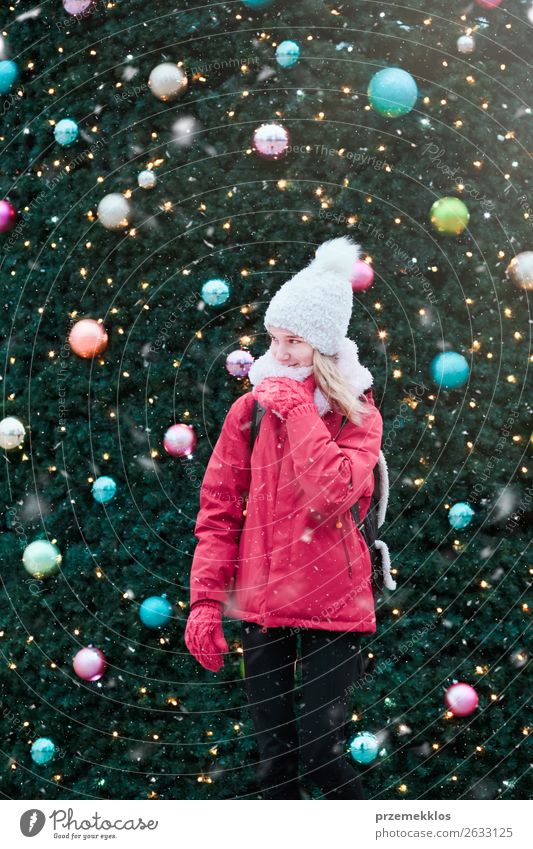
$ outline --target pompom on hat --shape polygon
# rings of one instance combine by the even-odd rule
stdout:
[[[265,314],[264,327],[279,327],[302,337],[313,347],[327,355],[337,354],[346,335],[351,317],[353,302],[352,278],[356,262],[360,257],[361,247],[346,236],[328,240],[319,246],[312,261],[304,268],[282,285],[271,300]]]

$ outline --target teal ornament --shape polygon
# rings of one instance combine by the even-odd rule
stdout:
[[[274,0],[243,0],[244,5],[249,8],[263,8],[269,6]]]
[[[461,530],[467,527],[470,523],[475,513],[468,503],[464,502],[460,502],[453,505],[449,511],[448,516],[449,521],[452,527],[457,530]]]
[[[68,146],[72,144],[76,141],[79,132],[77,123],[73,119],[67,118],[58,122],[54,129],[54,135],[56,142],[62,146]]]
[[[281,67],[286,68],[293,67],[300,57],[301,50],[300,46],[297,42],[290,40],[285,40],[279,44],[276,50],[276,60]]]
[[[20,75],[17,64],[11,60],[0,61],[0,94],[7,94]]]
[[[223,279],[214,278],[205,282],[202,287],[201,294],[204,301],[211,306],[220,306],[229,298],[230,292],[230,287],[227,281]]]
[[[139,613],[140,619],[146,627],[153,628],[159,628],[165,626],[172,616],[172,605],[167,599],[165,594],[158,596],[152,596],[144,600],[140,608]]]
[[[94,481],[92,488],[92,494],[95,500],[99,503],[107,503],[114,497],[117,487],[116,483],[113,478],[106,476],[100,476]]]
[[[54,757],[56,748],[54,742],[48,738],[42,737],[34,741],[31,747],[31,756],[34,762],[40,765],[46,764]]]
[[[455,389],[461,387],[467,380],[469,376],[469,366],[466,358],[457,352],[450,351],[444,352],[434,357],[430,365],[431,376],[434,382],[444,389]]]
[[[357,762],[363,764],[369,763],[375,759],[379,750],[379,744],[375,735],[369,732],[362,732],[353,739],[350,745],[350,752],[353,759]]]
[[[382,116],[394,118],[402,116],[410,112],[415,105],[418,94],[417,84],[412,76],[401,68],[394,67],[384,69],[376,73],[371,79],[367,92],[372,108]]]

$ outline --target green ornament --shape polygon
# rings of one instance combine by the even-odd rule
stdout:
[[[385,697],[384,702],[385,706],[389,708],[393,708],[396,707],[396,700],[390,697]]]
[[[240,677],[245,680],[245,675],[244,658],[245,657],[241,656],[239,665],[240,671]]]
[[[443,197],[436,201],[432,206],[430,212],[430,220],[435,229],[440,233],[448,235],[458,235],[465,229],[468,224],[470,216],[468,209],[464,203],[458,198],[454,197]]]
[[[57,571],[62,560],[62,556],[56,546],[45,540],[36,540],[28,545],[24,551],[22,560],[26,571],[34,577],[41,579],[46,577]]]

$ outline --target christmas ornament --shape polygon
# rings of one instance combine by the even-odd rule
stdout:
[[[254,361],[254,357],[247,351],[243,350],[235,350],[229,354],[226,360],[226,369],[232,376],[241,378],[246,376],[250,368]]]
[[[57,571],[62,561],[62,557],[57,547],[46,540],[36,540],[25,547],[22,559],[25,570],[35,578],[41,579],[49,576]]]
[[[146,189],[150,189],[154,188],[157,182],[156,174],[152,171],[148,170],[144,170],[138,174],[138,184],[140,188]]]
[[[506,270],[506,276],[519,286],[525,290],[533,289],[533,251],[524,251],[513,257]]]
[[[467,502],[460,502],[453,505],[448,512],[448,519],[451,526],[457,530],[461,530],[465,528],[469,525],[474,514],[473,510]]]
[[[467,206],[459,198],[453,197],[443,197],[434,202],[430,211],[430,220],[436,230],[440,233],[451,235],[458,235],[465,229],[468,224],[470,216]]]
[[[69,336],[69,343],[74,353],[83,358],[91,358],[101,353],[107,346],[108,340],[108,336],[103,325],[93,319],[82,319],[75,324],[71,330]]]
[[[458,388],[464,384],[468,378],[469,374],[469,366],[467,361],[464,356],[456,352],[448,351],[437,355],[433,359],[430,365],[432,379],[444,389],[454,389]]]
[[[17,214],[13,205],[5,199],[0,201],[0,232],[9,232],[14,228],[16,221]]]
[[[186,89],[188,84],[187,75],[177,64],[170,62],[164,62],[153,68],[150,74],[148,84],[154,96],[163,101],[171,101],[177,99]]]
[[[300,46],[297,42],[290,40],[285,40],[278,45],[276,49],[276,60],[281,67],[288,68],[296,64],[300,56],[301,50]]]
[[[113,478],[106,476],[100,476],[94,481],[92,488],[92,494],[95,500],[99,503],[107,503],[113,498],[116,492],[117,486]]]
[[[354,737],[350,744],[350,753],[353,759],[357,762],[363,764],[369,763],[376,758],[379,750],[379,744],[375,735],[369,732],[362,732]]]
[[[355,264],[354,271],[352,277],[351,283],[353,291],[363,291],[367,289],[371,286],[374,279],[374,270],[370,264],[362,260],[357,260]]]
[[[376,73],[371,79],[367,92],[372,108],[382,116],[395,118],[409,113],[415,105],[418,94],[417,84],[412,76],[407,72],[400,68],[393,67],[384,69]]]
[[[499,6],[501,4],[502,0],[475,0],[476,4],[484,8],[491,8]]]
[[[241,678],[245,680],[245,674],[244,657],[241,655],[239,662],[239,673]]]
[[[457,48],[459,53],[466,54],[472,54],[475,50],[475,40],[473,36],[469,34],[461,35],[457,40]]]
[[[527,15],[530,22],[533,23],[533,6],[530,6],[530,7],[527,12]]]
[[[54,757],[56,745],[49,738],[41,737],[34,741],[31,747],[31,756],[34,762],[40,765],[46,764]]]
[[[183,423],[179,423],[172,426],[166,431],[163,442],[164,450],[173,457],[187,457],[191,455],[196,447],[197,439],[192,426]]]
[[[201,290],[201,296],[206,303],[211,306],[220,306],[230,297],[230,284],[226,280],[219,278],[213,278],[204,283]]]
[[[172,130],[173,142],[180,147],[187,147],[192,144],[194,135],[200,132],[201,125],[194,116],[183,116],[176,120],[172,125]]]
[[[5,450],[12,450],[17,448],[23,443],[25,436],[25,428],[22,422],[16,417],[9,416],[3,419],[0,423],[0,447]]]
[[[8,40],[0,32],[0,61],[8,60],[11,55],[11,49]]]
[[[263,8],[269,6],[274,0],[242,0],[244,5],[249,8]]]
[[[57,143],[63,146],[68,146],[72,144],[76,141],[79,132],[77,123],[72,118],[65,118],[58,122],[54,129],[54,137]]]
[[[18,66],[13,60],[4,60],[0,62],[0,94],[7,94],[17,80],[19,76]]]
[[[110,193],[102,198],[98,206],[97,212],[99,221],[106,229],[113,230],[121,229],[128,226],[131,213],[130,206],[127,199],[121,193]]]
[[[139,610],[139,615],[141,620],[146,627],[153,628],[159,628],[165,626],[172,617],[172,605],[167,599],[166,594],[159,596],[152,596],[144,600]]]
[[[83,680],[88,681],[98,681],[103,675],[107,667],[107,662],[104,653],[99,649],[90,645],[77,652],[73,660],[73,667],[77,676]]]
[[[282,125],[274,123],[260,125],[254,132],[253,141],[254,147],[258,153],[267,158],[276,158],[285,152],[289,143],[289,135],[286,129]]]
[[[88,10],[93,6],[94,0],[63,0],[64,10],[68,13],[74,16],[82,14]]]
[[[460,682],[452,685],[446,690],[444,698],[446,705],[451,712],[456,716],[462,717],[470,715],[476,708],[478,704],[478,696],[474,688],[468,684]]]

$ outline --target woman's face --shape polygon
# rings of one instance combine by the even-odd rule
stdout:
[[[270,351],[279,363],[285,365],[293,367],[300,367],[311,366],[313,363],[313,347],[309,344],[301,337],[293,334],[281,328],[270,326],[268,328],[268,334],[270,342]]]

